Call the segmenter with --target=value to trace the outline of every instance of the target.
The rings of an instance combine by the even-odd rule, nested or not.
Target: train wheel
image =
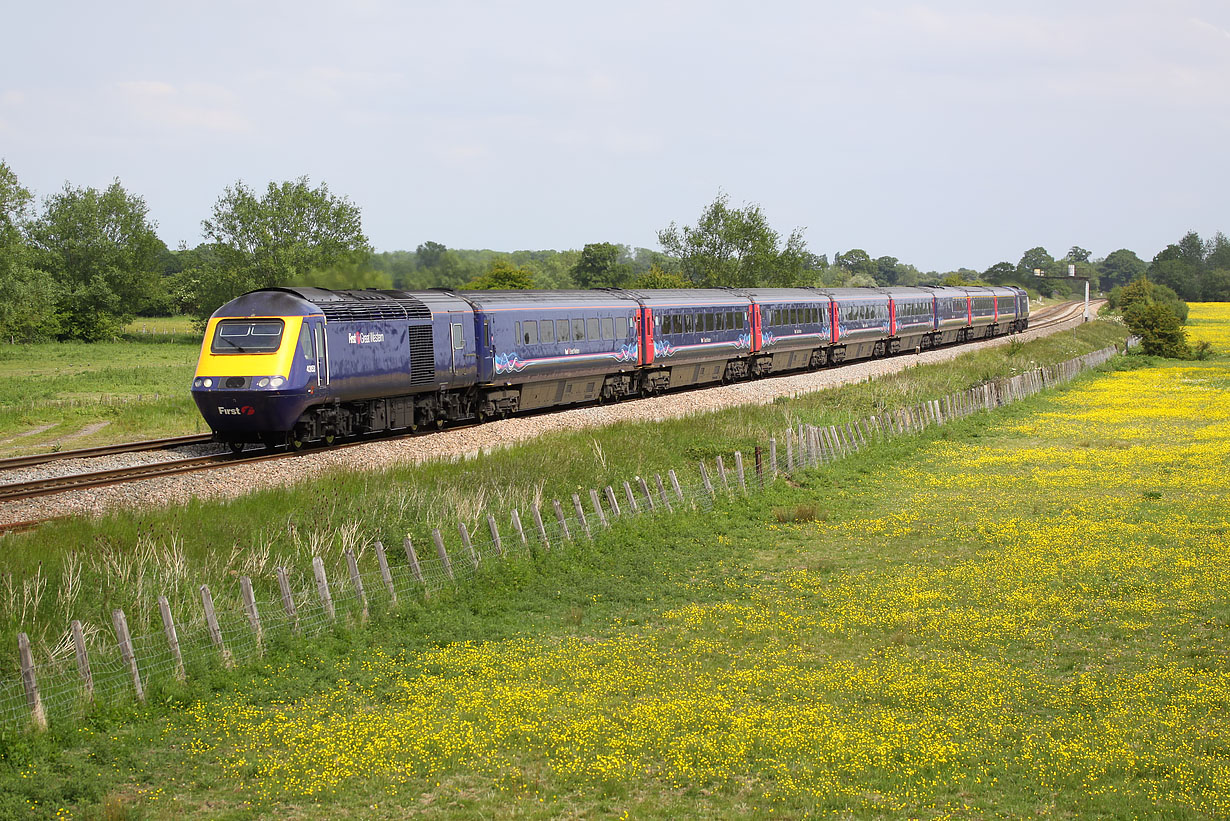
[[[287,444],[289,451],[299,451],[303,449],[305,442],[301,435],[296,432],[293,432],[288,435]]]
[[[228,446],[233,454],[238,454],[242,452],[245,447],[245,443],[239,442],[227,442]]]
[[[324,436],[323,441],[326,446],[332,446],[334,443],[336,438],[333,433],[329,433]]]

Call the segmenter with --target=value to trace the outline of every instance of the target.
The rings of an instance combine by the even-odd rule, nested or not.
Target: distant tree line
[[[225,302],[249,290],[276,285],[310,285],[329,288],[659,288],[678,287],[901,286],[969,283],[1018,284],[1046,294],[1070,292],[1070,283],[1036,278],[1035,272],[1062,277],[1071,265],[1098,290],[1119,289],[1147,275],[1157,299],[1230,301],[1230,241],[1221,233],[1206,241],[1193,231],[1146,262],[1126,248],[1097,259],[1078,245],[1056,260],[1043,246],[1027,249],[1016,263],[1000,262],[985,270],[923,271],[892,256],[873,257],[861,247],[835,253],[832,260],[807,248],[801,227],[779,234],[758,204],[734,207],[723,192],[704,208],[694,225],[671,223],[657,234],[661,251],[607,242],[589,243],[579,250],[498,251],[451,249],[436,241],[424,241],[413,251],[374,252],[363,231],[359,206],[306,178],[269,184],[262,192],[239,181],[225,188],[202,223],[202,242],[171,250],[158,237],[144,198],[125,190],[118,179],[103,190],[68,184],[43,200],[41,210],[7,164],[0,159],[0,339],[27,341],[50,339],[100,340],[115,337],[134,316],[188,314],[202,320]]]

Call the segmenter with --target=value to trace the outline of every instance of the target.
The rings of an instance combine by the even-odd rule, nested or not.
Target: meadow
[[[206,432],[188,391],[200,349],[200,336],[192,332],[190,319],[136,319],[119,340],[91,344],[64,342],[11,345],[0,344],[0,457],[70,449],[151,438]]]
[[[854,458],[792,477],[743,502],[657,519],[652,530],[621,525],[590,545],[486,567],[469,583],[428,602],[411,602],[361,628],[343,626],[317,640],[274,645],[267,661],[157,689],[147,707],[106,707],[45,733],[0,735],[0,816],[135,818],[402,817],[912,817],[1060,816],[1201,818],[1230,816],[1230,611],[1224,593],[1230,580],[1230,357],[1194,364],[1122,356],[1103,372],[999,411],[872,447]],[[795,420],[837,419],[962,386],[963,380],[1064,353],[1059,346],[1101,347],[1111,330],[1096,325],[1047,343],[966,356],[955,366],[913,369],[897,379],[676,423],[623,426],[503,451],[486,474],[471,462],[423,471],[457,505],[511,482],[526,465],[562,468],[539,492],[559,493],[578,477],[552,457],[567,446],[584,469],[618,477],[743,446]],[[327,509],[331,525],[416,514],[379,500],[381,482],[338,477],[310,485],[306,501],[279,492],[228,505],[110,517],[79,533],[104,546],[133,526],[149,540],[173,532],[202,564],[216,520],[235,520],[227,534],[239,546],[248,526],[276,550],[292,549],[260,519]],[[6,539],[10,553],[55,552],[72,529]],[[1193,334],[1220,337],[1218,318],[1193,323]]]

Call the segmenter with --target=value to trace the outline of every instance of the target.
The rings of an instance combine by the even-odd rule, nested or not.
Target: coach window
[[[696,315],[692,313],[688,313],[685,317],[685,333],[694,333],[696,328],[695,322],[696,318]]]
[[[579,318],[573,318],[571,321],[571,338],[575,341],[585,340],[584,329],[584,320]]]
[[[706,313],[704,318],[705,326],[704,330],[707,332],[712,332],[715,328],[715,319],[713,313]]]
[[[554,323],[552,320],[541,320],[539,330],[541,343],[548,344],[555,342]]]
[[[626,339],[628,335],[628,330],[629,324],[628,317],[624,316],[616,317],[616,339]]]
[[[586,328],[588,340],[598,340],[601,338],[600,327],[600,320],[596,317],[586,319]]]
[[[555,329],[557,341],[565,342],[569,340],[570,336],[570,327],[568,319],[557,319],[555,322]]]
[[[615,338],[614,331],[614,322],[613,318],[608,316],[601,319],[602,329],[602,339],[607,340],[611,340]]]
[[[685,333],[685,320],[683,314],[675,314],[673,317],[673,333],[680,334]]]
[[[524,333],[523,338],[525,344],[531,345],[538,344],[538,328],[537,321],[531,320],[522,323]]]

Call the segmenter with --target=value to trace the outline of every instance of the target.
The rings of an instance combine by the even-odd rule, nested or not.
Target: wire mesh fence
[[[345,567],[328,571],[318,556],[309,567],[275,567],[263,591],[278,590],[278,595],[259,595],[246,575],[216,591],[203,584],[198,590],[200,607],[176,614],[161,600],[161,626],[129,638],[123,612],[117,610],[113,627],[72,624],[51,659],[34,664],[23,632],[20,679],[0,679],[0,725],[44,727],[49,721],[70,721],[83,716],[91,704],[143,700],[150,687],[166,684],[212,666],[242,663],[258,658],[271,638],[287,635],[312,636],[330,629],[335,623],[360,624],[372,614],[406,601],[427,599],[467,582],[493,562],[514,560],[533,551],[567,551],[614,527],[639,527],[646,519],[686,510],[709,511],[717,501],[750,494],[774,482],[780,474],[812,469],[845,458],[875,442],[914,433],[1032,396],[1108,361],[1118,350],[1112,346],[1065,362],[986,383],[959,393],[835,425],[819,426],[800,424],[745,455],[739,451],[678,471],[633,478],[616,486],[588,489],[523,510],[485,514],[475,526],[460,523],[448,533],[435,528],[426,540],[405,536],[401,544],[369,543],[345,550]]]

